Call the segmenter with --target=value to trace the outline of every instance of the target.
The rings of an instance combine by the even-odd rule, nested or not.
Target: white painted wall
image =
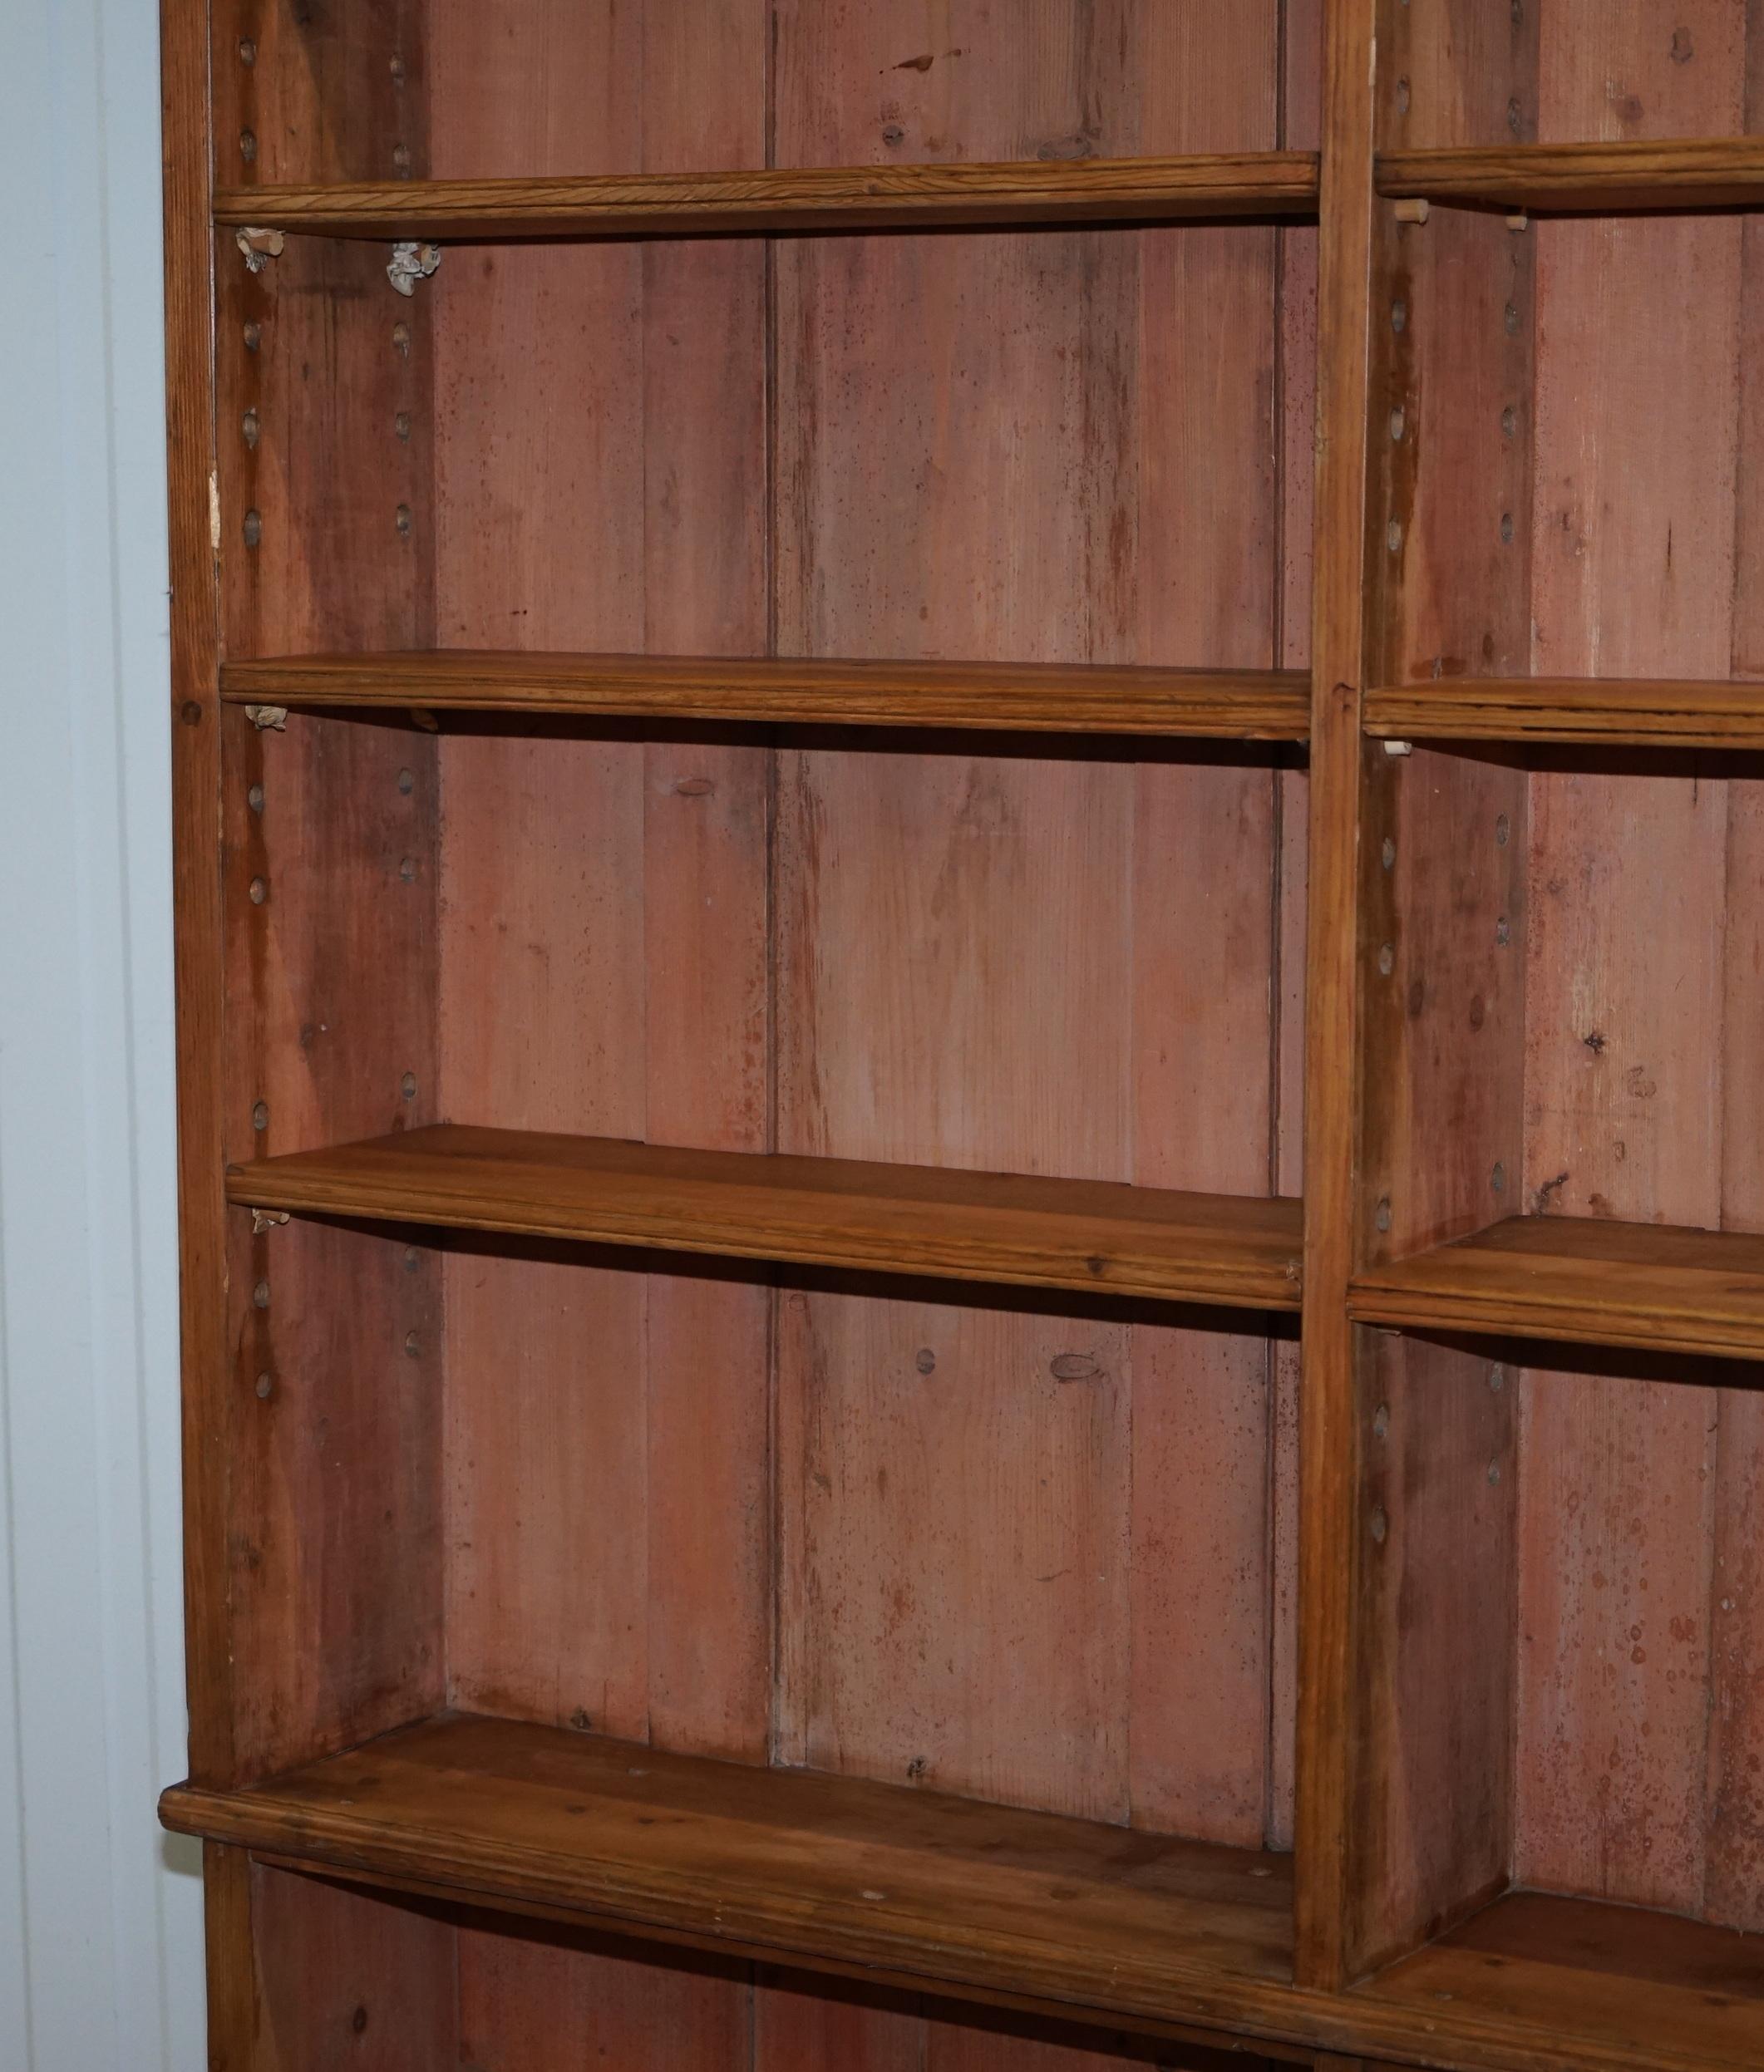
[[[0,2069],[12,2072],[199,2072],[203,2064],[200,1889],[192,1851],[160,1835],[153,1814],[156,1789],[183,1772],[169,839],[169,748],[156,9],[153,0],[0,0]]]

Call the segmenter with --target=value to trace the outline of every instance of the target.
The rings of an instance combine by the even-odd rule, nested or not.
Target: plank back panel
[[[1695,1381],[1623,1381],[1551,1372],[1528,1376],[1523,1397],[1517,1872],[1528,1882],[1759,1926],[1757,1883],[1730,1875],[1746,1852],[1727,1762],[1750,1731],[1751,1702],[1730,1677],[1742,1656],[1734,1521],[1757,1469],[1750,1411]],[[1639,776],[1597,763],[1532,778],[1525,1205],[1534,1211],[1720,1225],[1723,1140],[1747,1116],[1747,1046],[1723,1044],[1751,1011],[1742,936],[1725,940],[1748,869],[1742,788],[1688,757]],[[1535,669],[1538,674],[1727,675],[1746,637],[1735,616],[1746,235],[1737,218],[1555,223],[1540,227]],[[1570,3],[1545,12],[1540,123],[1545,138],[1658,137],[1739,132],[1747,126],[1747,10],[1710,5],[1608,8]],[[1731,1636],[1715,1689],[1716,1750],[1711,1756],[1710,1667],[1717,1634]]]
[[[451,1686],[460,1703],[758,1759],[766,1753],[771,1672],[766,1435],[769,1298],[759,1277],[636,1274],[534,1248],[517,1257],[461,1251],[448,1270]],[[438,277],[439,635],[443,643],[754,654],[765,652],[763,251],[751,241],[457,252]],[[443,746],[442,1074],[455,1120],[522,1115],[531,1125],[750,1151],[767,1148],[766,873],[769,759],[762,748],[690,733],[569,725],[463,733]],[[707,27],[671,9],[535,7],[514,35],[479,9],[442,2],[431,13],[433,119],[438,164],[449,174],[682,170],[763,163],[763,9],[723,7]]]
[[[230,1961],[255,1965],[250,2033],[235,2039],[239,2055],[224,2064],[267,2072],[314,2072],[343,2065],[372,2067],[372,2072],[436,2072],[462,2064],[454,1928],[446,1921],[351,1889],[241,1859],[251,1942]]]
[[[958,1314],[815,1295],[780,1330],[781,1755],[1245,1841],[1267,1831],[1270,1697],[1269,1364],[1265,1343],[998,1310]],[[1267,663],[1276,656],[1284,579],[1274,233],[1211,230],[826,241],[779,248],[776,641],[784,652]],[[1276,1061],[1270,1021],[1280,782],[1272,767],[1233,761],[903,752],[805,747],[781,759],[778,811],[778,1147],[1263,1192],[1271,1186]],[[1277,141],[1281,84],[1277,10],[1257,7],[1205,26],[1185,12],[1038,7],[1033,31],[959,7],[930,48],[917,9],[787,10],[781,42],[775,155],[784,163],[1256,147]],[[1130,1538],[1104,1565],[1047,1560],[1047,1520],[1105,1521],[1131,1485]],[[1172,1463],[1215,1463],[1205,1504],[1169,1501]],[[1032,1401],[1035,1437],[1022,1455],[997,1445]],[[1240,1595],[1185,1586],[1200,1572],[1242,1578]],[[921,1457],[919,1415],[950,1435]],[[1085,1381],[1051,1382],[1052,1361],[1083,1366]],[[836,1477],[814,1442],[838,1435]]]

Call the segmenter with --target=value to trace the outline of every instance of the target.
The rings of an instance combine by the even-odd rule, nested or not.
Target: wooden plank
[[[451,1925],[373,1896],[239,1859],[250,1883],[253,1946],[244,1961],[255,1974],[258,2018],[253,2055],[240,2065],[296,2072],[357,2060],[397,2072],[425,2072],[459,2060],[461,2039],[454,1931]]]
[[[1369,303],[1370,365],[1348,450],[1368,480],[1354,535],[1365,595],[1341,600],[1346,632],[1333,674],[1353,739],[1341,741],[1338,837],[1358,888],[1349,939],[1357,990],[1347,1077],[1336,1123],[1353,1192],[1338,1243],[1350,1267],[1441,1232],[1471,1228],[1486,1214],[1491,1170],[1520,1160],[1522,968],[1504,942],[1524,837],[1522,778],[1442,757],[1367,757],[1358,736],[1360,687],[1409,676],[1514,667],[1530,635],[1523,573],[1529,481],[1525,442],[1503,436],[1502,409],[1528,382],[1528,339],[1508,313],[1526,307],[1525,253],[1499,224],[1471,217],[1401,224],[1363,194],[1372,224]],[[1313,1442],[1345,1457],[1314,1472],[1338,1477],[1332,1586],[1347,1592],[1348,1646],[1333,1784],[1345,1800],[1340,1847],[1345,1892],[1327,1927],[1343,1976],[1353,1977],[1417,1944],[1482,1902],[1503,1876],[1510,1793],[1510,1409],[1492,1401],[1480,1362],[1431,1347],[1352,1338],[1333,1317],[1324,1324],[1342,1395]],[[1488,101],[1521,105],[1532,50],[1519,19],[1470,7],[1433,9],[1421,21],[1392,5],[1378,12],[1377,76],[1367,88],[1384,121],[1436,128],[1472,120]],[[1446,1646],[1468,1650],[1486,1668],[1473,1700],[1446,1674]],[[1334,933],[1338,909],[1319,908],[1313,860],[1313,928]]]
[[[1407,1259],[1364,1270],[1352,1284],[1351,1313],[1368,1323],[1446,1331],[1458,1329],[1751,1359],[1764,1349],[1764,1239],[1738,1233],[1551,1214],[1509,1218],[1476,1233]]]
[[[1277,1309],[1297,1307],[1298,1203],[853,1161],[686,1151],[617,1140],[437,1125],[362,1144],[262,1161],[229,1170],[229,1198],[244,1205],[517,1233],[584,1243],[626,1243],[961,1278],[983,1278]]]
[[[1704,1902],[1715,1397],[1694,1385],[1533,1373],[1522,1382],[1520,1668],[1515,1873],[1525,1883],[1696,1912]],[[1720,677],[1732,674],[1742,301],[1740,222],[1631,217],[1540,227],[1535,669],[1542,676]],[[1727,785],[1693,760],[1645,779],[1609,766],[1538,772],[1531,779],[1525,1207],[1564,1216],[1699,1228],[1720,1223]],[[1705,2],[1676,10],[1672,30],[1683,62],[1663,62],[1661,25],[1640,11],[1578,3],[1545,21],[1540,122],[1546,137],[1618,132],[1632,144],[1742,128],[1746,66],[1744,11]],[[1616,1312],[1658,1342],[1675,1342],[1673,1267],[1706,1259],[1696,1238],[1675,1240],[1663,1283],[1643,1263]],[[1657,291],[1639,307],[1628,289],[1641,273]],[[1621,494],[1638,480],[1649,485],[1644,504]],[[1724,1331],[1693,1319],[1683,1336]]]
[[[836,2065],[854,2072],[924,2072],[929,2025],[915,2000],[904,1996],[890,2004],[878,1996],[826,1989],[825,1982],[810,1991],[806,1981],[784,1973],[761,1972],[755,1988],[751,2072],[811,2072],[812,2068]]]
[[[433,1410],[439,1371],[439,1282],[431,1257],[397,1236],[306,1226],[236,1238],[240,1327],[230,1361],[229,1393],[244,1412],[232,1428],[232,1526],[226,1553],[238,1689],[233,1723],[240,1761],[258,1775],[358,1741],[443,1700],[441,1438]]]
[[[1303,740],[1308,730],[1308,679],[1300,672],[1026,664],[762,660],[432,651],[421,653],[295,657],[228,663],[221,673],[224,699],[338,710],[421,707],[430,711],[623,716],[764,722],[1151,734],[1250,740]]]
[[[1756,1522],[1764,1495],[1764,1399],[1749,1388],[1719,1391],[1710,1587],[1710,1690],[1704,1908],[1710,1919],[1754,1932],[1764,1927],[1764,1878],[1761,1878],[1758,1839],[1764,1828],[1763,1609]],[[1727,1231],[1764,1232],[1764,1166],[1748,1150],[1764,1139],[1764,1075],[1749,1067],[1764,982],[1764,785],[1736,772],[1728,783],[1723,973],[1725,1056],[1733,1063],[1723,1076],[1720,1223]],[[1764,383],[1755,352],[1741,351],[1732,667],[1735,676],[1756,677],[1761,652],[1757,560],[1764,539]],[[1753,339],[1764,317],[1764,225],[1753,217],[1742,229],[1741,338]],[[1755,3],[1747,7],[1745,126],[1751,130],[1764,126],[1764,12]]]
[[[1265,2033],[1283,2058],[1297,2045],[1463,2072],[1709,2072],[1762,2061],[1757,1960],[1750,1941],[1633,1909],[1545,1901],[1527,1907],[1574,1908],[1564,1922],[1500,1907],[1350,1996],[1308,1992],[1291,1985],[1287,1860],[870,1784],[673,1756],[589,1735],[456,1717],[423,1724],[275,1783],[230,1794],[177,1787],[161,1804],[168,1823],[312,1868],[574,1918],[582,1929],[622,1923],[750,1953],[758,1949],[949,1990],[1021,1996],[1037,2006],[1189,2029],[1198,2020],[1244,2042]]]
[[[1318,236],[1314,228],[1284,226],[1279,235],[1281,584],[1276,662],[1308,672],[1312,657],[1318,419]],[[1269,1532],[1270,1592],[1268,1839],[1272,1846],[1292,1847],[1294,1829],[1299,1602],[1299,1344],[1289,1337],[1271,1347],[1269,1426],[1271,1473]],[[1279,881],[1275,918],[1277,1045],[1273,1170],[1278,1193],[1303,1193],[1310,772],[1308,767],[1283,772],[1278,786]],[[1314,148],[1320,139],[1325,10],[1320,0],[1289,0],[1284,16],[1284,144]]]
[[[1461,2030],[1452,2048],[1465,2049],[1476,2033],[1515,2015],[1550,2028],[1576,2053],[1608,2052],[1587,2062],[1752,2065],[1764,2061],[1764,1952],[1753,1938],[1638,1909],[1520,1892],[1502,1900],[1463,1928],[1398,1966],[1364,1991],[1381,2001],[1427,2010],[1437,2024]]]
[[[1367,1637],[1358,1728],[1374,1758],[1362,1792],[1350,1933],[1357,1971],[1372,1971],[1472,1912],[1507,1884],[1513,1792],[1514,1636],[1517,1590],[1515,1390],[1488,1359],[1368,1334],[1361,1415],[1366,1459],[1358,1623]]]
[[[1274,1604],[1270,1346],[1240,1335],[1141,1329],[1132,1339],[1131,1695],[1127,1778],[1136,1823],[1247,1846],[1269,1835]],[[1286,566],[1289,524],[1309,514],[1285,497],[1288,348],[1315,354],[1308,337],[1284,337],[1279,234],[1240,226],[1148,234],[1141,255],[1135,643],[1141,656],[1275,664],[1298,582]],[[1289,859],[1281,815],[1283,773],[1247,758],[1238,765],[1147,760],[1137,770],[1132,802],[1131,1175],[1143,1184],[1261,1191],[1274,1187],[1280,1116],[1278,908]],[[1185,144],[1282,143],[1284,27],[1279,11],[1252,7],[1178,31],[1150,20],[1142,27],[1146,125]]]
[[[1130,1507],[1127,1330],[1121,1324],[922,1302],[819,1298],[792,1291],[781,1305],[780,1371],[801,1377],[780,1400],[780,1755],[810,1766],[1098,1819],[1125,1819]]]
[[[1289,1962],[1288,1887],[1282,1859],[868,1783],[682,1757],[563,1730],[454,1715],[384,1737],[367,1749],[230,1797],[180,1786],[162,1803],[168,1821],[314,1863],[428,1878],[466,1892],[554,1902],[604,1917],[680,1928],[950,1977],[1111,2001],[1180,2000],[1185,1981],[1277,1979]]]
[[[1318,164],[1310,154],[1256,152],[1043,161],[748,169],[725,173],[343,183],[217,189],[213,205],[217,226],[263,226],[307,235],[370,239],[632,237],[1060,222],[1119,222],[1216,217],[1307,215],[1316,209]]]
[[[498,2067],[498,2072],[547,2072],[561,2065],[609,2065],[622,2072],[749,2072],[750,1995],[744,1966],[676,1952],[664,1963],[642,1951],[543,1934],[510,1935],[477,1927],[460,1928],[458,2020],[460,2064]]]
[[[1578,743],[1597,745],[1754,750],[1764,746],[1764,688],[1744,681],[1707,681],[1466,677],[1374,688],[1365,702],[1365,731],[1374,738]]]
[[[575,1715],[683,1748],[760,1759],[768,1738],[771,1593],[766,1472],[768,1292],[756,1277],[618,1271],[543,1249],[514,1260],[463,1253],[449,1262],[450,1447],[455,1504],[452,1661],[460,1695],[545,1721]],[[766,650],[764,251],[751,242],[457,253],[421,292],[436,308],[440,637],[450,649],[492,652],[497,669],[544,686],[554,657],[616,652],[624,670],[652,670],[643,651],[700,657],[699,670]],[[443,947],[443,1076],[453,1113],[757,1154],[766,1147],[768,757],[763,747],[641,727],[608,738],[543,716],[608,709],[606,698],[574,693],[515,736],[450,727],[441,747],[448,821]],[[520,38],[480,7],[436,7],[430,62],[437,165],[464,178],[525,166],[536,175],[674,175],[697,160],[753,170],[764,163],[764,10],[737,7],[696,14],[563,4],[532,9]],[[501,1379],[509,1342],[525,1346],[521,1400],[511,1416]],[[646,696],[625,707],[641,719],[671,706]],[[551,1528],[566,1532],[576,1559],[557,1559]]]
[[[1305,1028],[1305,1269],[1309,1292],[1303,1315],[1296,1796],[1296,1972],[1300,1984],[1332,1990],[1346,1983],[1353,1787],[1351,1740],[1356,1673],[1353,1622],[1361,1518],[1354,1344],[1343,1300],[1354,1258],[1357,952],[1356,927],[1362,754],[1360,713],[1369,630],[1360,552],[1369,519],[1367,423],[1373,386],[1372,180],[1377,12],[1372,0],[1355,0],[1326,16],[1323,106],[1323,176],[1319,258],[1317,538],[1325,546],[1316,564],[1313,633],[1313,700]]]
[[[1266,669],[1275,662],[1274,249],[1270,233],[848,242],[779,252],[779,645],[800,653],[948,657],[1010,652],[1079,672],[1147,662]],[[1156,1158],[1183,1164],[1186,1184],[1267,1189],[1273,771],[1199,758],[852,755],[791,754],[780,770],[780,1144],[785,1149],[984,1168],[1004,1155],[1041,1172],[1156,1179]],[[1266,1352],[1244,1341],[1229,1361],[1213,1339],[1016,1313],[976,1320],[956,1342],[990,1350],[984,1369],[963,1364],[964,1459],[1019,1572],[994,1574],[978,1519],[940,1571],[919,1578],[912,1628],[962,1633],[969,1712],[983,1718],[992,1666],[1013,1695],[1027,1691],[976,1607],[1040,1601],[1039,1632],[1082,1634],[1103,1663],[1083,1704],[1062,1666],[1040,1729],[1013,1696],[1006,1734],[1017,1789],[1076,1812],[1110,1805],[1204,1833],[1263,1833],[1267,1719]],[[791,10],[781,44],[779,154],[831,160],[899,149],[952,158],[1273,142],[1279,88],[1275,11],[1257,5],[1210,35],[1177,10],[1102,19],[1062,4],[1027,38],[982,7],[958,8],[927,66],[900,66],[925,34],[917,9]],[[941,1667],[877,1675],[813,1619],[808,1577],[786,1604],[786,1691],[836,1716],[950,1720],[951,1686]],[[1053,1450],[1057,1496],[1013,1449],[1008,1484],[983,1442],[1063,1351],[1094,1362],[1114,1401],[1088,1456]],[[919,1392],[917,1313],[902,1304],[881,1336],[828,1304],[781,1347],[781,1399],[796,1432],[836,1387],[808,1359],[817,1346],[861,1348],[869,1391]],[[1018,1517],[1101,1518],[1131,1444],[1137,1464],[1132,1595],[1119,1572],[1030,1562]],[[1223,1474],[1204,1503],[1180,1508],[1151,1464],[1186,1437],[1213,1449]],[[879,1419],[852,1430],[851,1486],[902,1485]],[[1166,1674],[1178,1577],[1242,1579],[1182,1596],[1192,1676]],[[912,1544],[947,1542],[950,1520],[904,1496],[896,1527]],[[1233,1719],[1229,1759],[1212,1765],[1200,1725],[1210,1705]],[[1132,1677],[1131,1730],[1102,1735],[1103,1694]],[[1221,886],[1220,896],[1176,902],[1160,889],[1174,881]],[[1229,849],[1246,867],[1226,898],[1218,859]],[[1021,514],[1008,537],[996,524],[1002,501]],[[826,1545],[838,1574],[856,1558]]]
[[[1389,198],[1422,197],[1514,211],[1598,214],[1757,208],[1764,199],[1764,137],[1737,136],[1569,143],[1481,145],[1381,152],[1377,161],[1377,192]]]
[[[217,680],[220,647],[216,561],[205,513],[217,465],[209,203],[212,150],[205,13],[190,7],[167,7],[161,18],[165,202],[169,542],[175,581],[170,608],[172,851],[179,1122],[177,1145],[185,1653],[191,1774],[223,1786],[241,1778],[233,1716],[234,1680],[228,1586],[230,1440],[239,1408],[232,1396],[226,1269],[229,1222],[222,1175],[225,1151],[224,924],[220,824],[222,742]],[[237,1912],[209,1882],[209,1957],[237,1966],[243,1952]],[[227,2033],[217,2015],[212,2033]]]

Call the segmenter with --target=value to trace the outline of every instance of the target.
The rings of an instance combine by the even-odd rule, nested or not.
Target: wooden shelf
[[[1421,1329],[1463,1330],[1744,1358],[1764,1355],[1764,1237],[1585,1218],[1514,1218],[1463,1239],[1356,1277],[1350,1292],[1349,1312],[1358,1322]]]
[[[882,662],[441,651],[345,656],[290,657],[225,664],[222,694],[228,701],[319,708],[422,707],[432,710],[650,716],[715,721],[1050,731],[1302,741],[1309,733],[1309,679],[1304,673],[953,662]]]
[[[177,1786],[161,1799],[161,1819],[174,1829],[298,1861],[486,1898],[539,1904],[705,1940],[1095,2007],[1180,2012],[1194,1993],[1234,1977],[1274,1985],[1291,1976],[1290,1860],[856,1779],[680,1756],[562,1730],[483,1718],[442,1715],[260,1786],[226,1794]]]
[[[1764,135],[1649,142],[1449,147],[1379,154],[1376,162],[1377,191],[1386,197],[1471,204],[1515,211],[1611,213],[1759,206],[1764,200]]]
[[[1728,680],[1625,680],[1515,678],[1458,678],[1369,690],[1363,702],[1366,732],[1378,738],[1477,740],[1741,749],[1764,748],[1764,683]]]
[[[1164,1192],[1121,1185],[803,1158],[703,1152],[604,1139],[440,1125],[331,1150],[284,1155],[229,1169],[228,1193],[234,1203],[285,1211],[420,1223],[861,1270],[1078,1289],[1267,1310],[1298,1308],[1302,1218],[1299,1202]]]
[[[222,189],[214,194],[214,222],[222,227],[261,226],[292,233],[352,238],[490,240],[847,230],[925,227],[1316,215],[1319,186],[1318,158],[1308,152],[1270,152],[1148,158],[761,170],[727,173],[359,183]]]
[[[682,1756],[590,1735],[490,1718],[442,1715],[263,1784],[228,1793],[175,1786],[160,1802],[165,1825],[295,1868],[329,1872],[398,1890],[638,1931],[696,1944],[1074,2011],[1166,2024],[1222,2024],[1289,2045],[1373,2051],[1446,2068],[1694,2072],[1759,2062],[1764,2026],[1757,1939],[1631,1908],[1515,1894],[1345,1999],[1293,1987],[1290,1859],[863,1780]]]
[[[1573,2062],[1595,2066],[1754,2066],[1764,2062],[1764,1936],[1746,1935],[1639,1907],[1515,1892],[1388,1971],[1363,1991],[1363,1997],[1412,2011],[1463,2052],[1523,2021],[1573,2043]]]

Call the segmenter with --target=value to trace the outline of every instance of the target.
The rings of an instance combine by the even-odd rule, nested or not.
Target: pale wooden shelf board
[[[385,239],[496,239],[673,235],[1245,217],[1315,217],[1319,196],[1319,159],[1311,152],[1264,153],[979,164],[841,166],[696,174],[422,180],[224,188],[214,196],[214,222],[223,228],[264,227],[297,234]]]
[[[1298,1201],[1165,1192],[1116,1184],[815,1159],[677,1149],[623,1141],[441,1125],[332,1149],[268,1159],[229,1169],[228,1195],[234,1203],[275,1210],[379,1219],[884,1272],[1058,1287],[1274,1311],[1298,1309],[1302,1212]]]
[[[222,696],[229,701],[319,709],[397,708],[636,716],[714,721],[1115,733],[1302,741],[1309,733],[1309,681],[1304,673],[1101,666],[692,657],[428,650],[359,655],[293,656],[226,663],[222,671]]]

